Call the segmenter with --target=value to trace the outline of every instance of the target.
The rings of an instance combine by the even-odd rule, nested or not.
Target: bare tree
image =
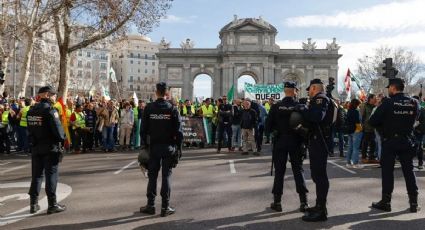
[[[396,69],[397,68],[399,72],[397,77],[404,79],[409,89],[419,80],[425,69],[422,61],[417,57],[413,51],[408,50],[404,48],[394,48],[383,46],[382,47],[375,49],[374,53],[370,55],[366,55],[358,59],[357,68],[357,76],[361,82],[366,91],[370,91],[373,86],[372,84],[373,80],[382,77],[381,72],[383,65],[383,60],[390,57],[393,58],[393,63]]]
[[[165,15],[170,6],[171,0],[122,0],[118,1],[114,0],[56,0],[55,9],[57,9],[53,18],[54,26],[60,53],[60,74],[58,91],[60,96],[67,96],[68,77],[67,66],[69,54],[77,50],[110,36],[120,36],[129,31],[131,27],[137,28],[140,33],[144,34],[151,31],[154,26],[157,26],[160,18]],[[81,22],[86,25],[82,29]]]
[[[25,96],[27,83],[29,76],[30,72],[31,58],[34,52],[34,45],[38,37],[41,37],[43,33],[48,32],[50,28],[45,27],[49,23],[52,13],[52,0],[26,0],[28,1],[14,0],[14,14],[16,25],[22,33],[23,37],[23,45],[25,49],[22,61],[22,70],[20,73],[20,84],[19,96]]]

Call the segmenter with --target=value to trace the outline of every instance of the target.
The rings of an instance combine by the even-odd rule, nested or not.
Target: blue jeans
[[[233,144],[232,146],[236,148],[240,148],[242,146],[241,139],[241,126],[239,125],[232,125],[233,140]]]
[[[29,140],[28,131],[27,127],[19,126],[18,127],[18,150],[22,150],[26,152],[30,151],[29,150]]]
[[[112,150],[114,147],[114,139],[113,135],[114,131],[114,126],[110,126],[112,127],[103,127],[102,133],[103,145],[104,149],[108,150]]]
[[[349,145],[346,158],[347,159],[347,163],[350,164],[351,162],[354,164],[358,164],[359,160],[360,147],[362,136],[362,132],[355,132],[357,133],[349,134],[348,137]]]

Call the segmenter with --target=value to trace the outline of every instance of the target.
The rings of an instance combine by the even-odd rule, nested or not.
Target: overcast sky
[[[239,18],[246,17],[262,17],[277,28],[278,33],[276,41],[283,49],[293,48],[301,49],[301,44],[311,37],[317,44],[318,48],[325,48],[327,43],[331,42],[333,37],[337,37],[337,43],[341,46],[340,53],[344,55],[339,61],[339,80],[343,79],[348,67],[355,71],[357,58],[369,54],[376,48],[382,45],[405,47],[415,52],[421,59],[425,61],[425,0],[309,0],[174,0],[173,5],[168,14],[167,18],[161,20],[160,26],[148,35],[154,41],[159,42],[163,36],[172,43],[172,47],[179,47],[179,44],[187,38],[191,38],[195,43],[195,48],[215,48],[220,42],[218,33],[221,28],[233,19],[233,15],[237,14]],[[202,94],[206,90],[201,87],[197,90],[195,86],[195,94]],[[203,83],[202,87],[208,87]]]

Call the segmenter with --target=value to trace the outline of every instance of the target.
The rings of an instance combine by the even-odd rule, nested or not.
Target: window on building
[[[133,60],[132,61],[131,59],[130,64],[133,64]]]
[[[91,68],[91,62],[87,62],[86,65],[87,68]]]
[[[138,81],[140,81],[140,76],[138,76]]]
[[[138,91],[140,91],[140,85],[138,85],[137,88]]]
[[[133,85],[130,85],[130,90],[133,90]]]
[[[152,74],[155,74],[155,69],[152,69]]]
[[[138,62],[139,66],[141,63],[139,60]]]
[[[79,59],[77,66],[79,67],[83,67],[82,61],[80,60]]]
[[[145,69],[145,73],[148,73],[148,71],[149,70]]]
[[[82,56],[82,51],[80,49],[78,52],[78,56]]]
[[[78,72],[77,76],[80,77],[82,76],[82,70],[78,70]]]
[[[152,59],[155,60],[156,58],[156,56],[154,55],[152,55]]]
[[[152,62],[152,66],[155,66],[155,62]]]
[[[141,54],[139,52],[138,54],[138,58],[141,58]]]
[[[148,54],[145,54],[145,59],[148,59]]]
[[[140,69],[138,69],[138,73],[140,73]]]
[[[107,68],[107,63],[100,63],[100,69],[102,70],[106,70]]]
[[[133,82],[133,76],[130,76],[129,81],[129,82]]]
[[[91,53],[89,52],[87,52],[87,57],[91,57]]]
[[[145,66],[149,65],[148,64],[147,60],[146,62],[145,60]]]

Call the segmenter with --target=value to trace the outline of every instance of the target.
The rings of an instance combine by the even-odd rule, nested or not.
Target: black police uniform
[[[162,203],[161,216],[165,216],[174,213],[174,209],[169,206],[170,194],[171,176],[173,164],[177,153],[177,148],[182,144],[182,133],[180,116],[176,107],[162,98],[161,98],[147,105],[144,112],[142,124],[145,124],[141,135],[145,143],[149,144],[150,157],[148,163],[148,174],[149,180],[147,190],[148,205],[141,208],[141,212],[149,214],[155,214],[154,200],[157,194],[157,181],[158,173],[162,165],[162,182],[161,191]],[[159,83],[156,88],[161,87],[166,88],[165,83]]]
[[[372,207],[386,211],[391,211],[391,196],[394,186],[394,166],[396,157],[398,156],[402,169],[405,180],[410,202],[410,210],[415,213],[418,209],[417,199],[418,195],[418,189],[415,174],[413,171],[413,159],[415,155],[415,142],[413,133],[415,120],[419,117],[419,108],[418,101],[401,93],[398,93],[382,100],[382,103],[371,116],[369,122],[373,126],[381,129],[383,137],[382,146],[381,164],[382,178],[382,200],[376,203],[373,203]],[[389,84],[403,84],[400,79],[391,79]]]
[[[51,102],[47,99],[42,99],[39,103],[30,108],[27,116],[28,128],[32,142],[32,179],[29,193],[31,200],[31,214],[39,210],[38,202],[38,198],[42,182],[44,172],[46,179],[46,185],[45,189],[48,199],[48,214],[64,211],[66,207],[56,203],[56,188],[58,180],[58,165],[62,157],[62,153],[60,145],[64,140],[64,131],[60,122],[58,113],[51,104]],[[42,86],[39,93],[45,90],[52,90]]]
[[[219,123],[218,126],[218,153],[221,149],[224,136],[224,133],[226,133],[227,139],[227,147],[230,151],[231,150],[232,144],[232,113],[233,109],[232,105],[225,103],[227,104],[221,104],[218,108]]]
[[[330,100],[323,91],[321,92],[310,99],[310,103],[307,109],[302,111],[304,119],[310,123],[310,134],[308,140],[308,148],[310,160],[311,177],[316,186],[316,206],[307,210],[306,214],[303,218],[304,221],[322,221],[327,220],[327,213],[326,204],[329,187],[329,182],[327,174],[327,159],[329,150],[327,144],[331,135],[330,131],[330,123],[328,119],[330,115],[327,108],[330,106]],[[320,79],[313,79],[310,83],[310,85],[315,84],[323,84]]]
[[[273,105],[270,110],[266,122],[266,132],[273,133],[274,137],[272,155],[273,153],[273,161],[275,169],[275,175],[272,193],[274,194],[274,203],[271,204],[271,208],[277,211],[282,211],[281,202],[281,197],[283,193],[284,177],[286,169],[286,165],[289,155],[296,186],[296,190],[299,195],[301,204],[300,211],[304,212],[306,208],[308,208],[306,195],[308,192],[305,182],[304,173],[302,166],[301,146],[303,138],[297,134],[294,130],[290,128],[289,121],[290,115],[295,109],[298,103],[294,97],[285,97],[280,101]],[[295,83],[289,82],[285,82],[285,88],[294,88],[296,87]]]

